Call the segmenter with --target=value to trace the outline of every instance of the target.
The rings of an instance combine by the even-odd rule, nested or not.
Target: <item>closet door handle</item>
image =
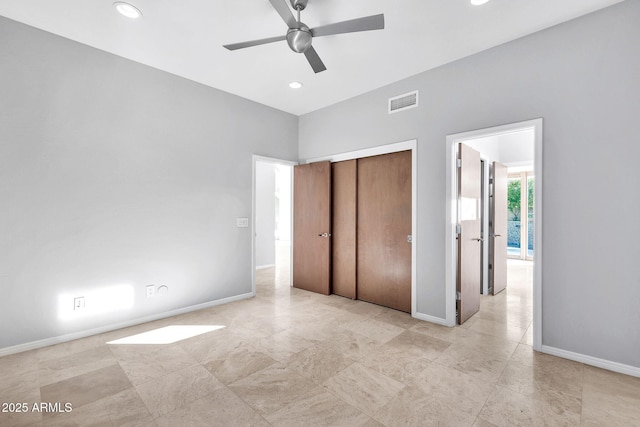
[[[325,233],[318,234],[319,237],[323,237],[327,238],[331,236],[331,234],[325,232]]]

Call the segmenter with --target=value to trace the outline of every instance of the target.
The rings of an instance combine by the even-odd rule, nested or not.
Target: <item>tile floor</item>
[[[322,296],[290,288],[287,274],[273,268],[258,271],[258,297],[16,355],[0,358],[0,402],[29,403],[27,413],[0,413],[0,426],[305,426],[504,426],[529,425],[640,426],[640,380],[531,351],[531,264],[518,262],[509,265],[510,286],[498,296],[482,297],[481,311],[462,327],[448,328],[412,319],[409,315],[363,302],[332,296]],[[171,344],[160,345],[108,344],[108,342],[170,325],[216,325],[225,327]],[[34,412],[31,406],[34,402],[71,403],[72,412]]]

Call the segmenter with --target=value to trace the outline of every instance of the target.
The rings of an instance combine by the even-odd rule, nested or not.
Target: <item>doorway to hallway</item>
[[[475,315],[484,306],[491,306],[491,299],[508,301],[516,298],[517,290],[509,292],[509,286],[516,276],[510,278],[508,272],[517,271],[518,267],[512,265],[515,260],[507,259],[507,211],[500,221],[505,223],[503,229],[497,229],[495,212],[490,212],[494,202],[493,198],[498,191],[495,186],[497,165],[505,165],[497,180],[503,180],[505,202],[500,210],[507,210],[507,171],[514,173],[525,173],[525,178],[539,176],[542,166],[542,119],[535,120],[447,136],[447,191],[447,237],[446,241],[447,283],[447,325],[469,321],[475,323],[484,316]],[[541,223],[539,216],[542,187],[539,181],[531,179],[532,191],[522,191],[517,195],[526,202],[518,204],[520,216],[524,216],[524,229],[531,231],[531,237],[525,236],[525,249],[528,249],[528,242],[534,243],[540,249]],[[533,277],[531,293],[532,337],[532,343],[537,350],[541,346],[540,321],[541,257],[538,249],[535,258],[529,265]],[[506,291],[501,297],[498,288],[495,296],[483,296],[478,303],[479,294],[487,295],[493,286],[491,274],[499,271],[499,264],[504,264]],[[464,233],[468,229],[467,222],[474,218],[478,218],[477,222],[485,221],[482,227],[478,226],[476,231]],[[461,143],[473,148],[474,156],[466,155],[467,161],[461,160]],[[468,159],[477,164],[470,176],[461,173],[462,165],[470,163]],[[529,152],[513,142],[529,137]],[[470,182],[479,189],[470,193],[460,193]],[[489,170],[490,179],[482,178],[481,165]],[[518,327],[530,330],[525,316]],[[471,277],[473,283],[459,286]],[[504,240],[504,247],[497,244],[500,239]],[[466,247],[467,252],[460,252],[461,247]],[[466,270],[474,273],[464,276]],[[482,203],[481,196],[489,199]],[[463,307],[467,312],[460,316]]]
[[[253,155],[253,212],[252,223],[253,227],[252,240],[252,283],[254,295],[256,290],[256,281],[265,274],[257,275],[255,271],[268,272],[267,276],[274,275],[271,279],[280,285],[290,286],[291,280],[292,236],[292,225],[293,167],[296,163],[283,160],[269,158]]]

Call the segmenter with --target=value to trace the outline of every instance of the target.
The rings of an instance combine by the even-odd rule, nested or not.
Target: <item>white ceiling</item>
[[[468,0],[310,0],[307,9],[302,12],[302,21],[311,27],[381,13],[385,14],[385,30],[314,38],[313,44],[328,70],[315,75],[303,55],[292,52],[284,41],[236,51],[227,51],[221,45],[237,42],[285,34],[287,27],[267,0],[129,0],[145,14],[139,20],[130,20],[118,14],[112,6],[113,0],[0,0],[0,15],[174,74],[298,115],[304,114],[438,66],[622,1],[618,0],[492,0],[484,6],[471,6]],[[301,81],[305,86],[294,91],[287,86],[290,81]]]

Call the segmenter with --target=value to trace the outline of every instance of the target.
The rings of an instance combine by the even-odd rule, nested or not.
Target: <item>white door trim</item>
[[[411,313],[412,317],[417,317],[417,292],[416,290],[417,264],[417,183],[417,139],[405,141],[343,153],[310,159],[306,160],[305,163],[311,163],[321,161],[326,161],[335,162],[355,159],[403,151],[411,150],[412,154],[412,250],[411,273]]]
[[[456,298],[456,247],[455,243],[456,229],[456,196],[457,190],[456,175],[456,144],[466,140],[492,136],[528,129],[534,129],[534,172],[535,176],[534,191],[534,216],[535,220],[534,229],[534,240],[536,248],[534,259],[533,302],[533,348],[539,352],[542,348],[542,261],[542,222],[543,146],[543,118],[531,120],[483,129],[460,133],[447,136],[446,165],[446,224],[445,257],[446,321],[447,326],[454,326],[456,322],[455,302]]]
[[[297,162],[290,161],[256,155],[252,155],[252,204],[251,227],[251,259],[252,295],[256,296],[256,212],[256,162],[268,163],[277,165],[294,166],[298,164]],[[291,170],[291,199],[293,196],[293,167]],[[293,254],[292,244],[291,246],[290,251],[290,261],[292,260]],[[293,221],[291,221],[291,226],[290,235],[293,236]],[[293,202],[291,205],[291,218],[293,218]],[[290,270],[290,283],[292,283],[292,267]]]

